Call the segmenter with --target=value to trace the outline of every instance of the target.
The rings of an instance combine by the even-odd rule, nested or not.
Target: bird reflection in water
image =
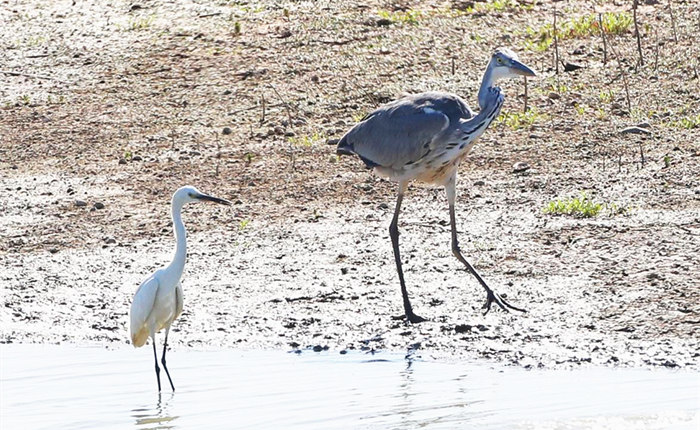
[[[170,403],[174,397],[174,393],[170,393],[166,394],[158,393],[158,398],[157,403],[154,408],[146,407],[137,408],[132,410],[132,416],[135,420],[136,428],[147,430],[155,430],[172,429],[176,427],[173,422],[180,417],[171,415],[169,411],[170,407]]]

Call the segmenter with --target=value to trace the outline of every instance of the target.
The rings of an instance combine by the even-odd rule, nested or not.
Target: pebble
[[[337,145],[340,140],[341,139],[334,138],[332,139],[330,138],[326,140],[326,144],[329,145]]]
[[[106,244],[115,244],[116,242],[117,241],[113,238],[107,238],[105,241]]]
[[[224,135],[228,135],[232,134],[232,129],[228,127],[224,127],[222,131],[222,132]]]
[[[94,204],[94,208],[99,210],[100,209],[104,209],[105,205],[101,202],[97,202]]]
[[[514,173],[518,173],[526,171],[530,169],[530,167],[528,163],[524,162],[518,162],[513,165],[513,171]]]
[[[651,131],[645,128],[640,127],[636,126],[633,126],[622,129],[619,133],[622,134],[643,134],[647,135],[651,134]]]
[[[122,165],[123,164],[127,164],[127,160],[124,158],[119,158],[118,163],[118,164]]]
[[[141,156],[137,155],[136,155],[132,157],[132,161],[141,161],[144,159]]]
[[[76,200],[74,203],[76,207],[83,207],[87,206],[87,203],[85,201],[81,200]]]
[[[478,180],[474,182],[474,186],[481,186],[485,185],[485,181],[481,180]]]
[[[548,97],[549,98],[553,100],[556,100],[560,98],[560,94],[552,91],[553,92],[549,92]]]

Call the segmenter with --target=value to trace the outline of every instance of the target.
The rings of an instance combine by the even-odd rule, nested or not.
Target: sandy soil
[[[184,279],[185,309],[170,338],[174,347],[421,349],[439,357],[491,359],[525,366],[550,367],[592,364],[699,368],[700,360],[700,170],[698,72],[700,7],[692,2],[645,2],[638,10],[645,65],[639,67],[634,32],[609,37],[614,51],[604,66],[601,38],[593,35],[559,41],[560,60],[585,66],[578,71],[554,74],[552,46],[541,52],[527,48],[527,26],[537,29],[549,23],[556,3],[560,22],[599,11],[583,2],[515,2],[503,9],[477,3],[477,13],[461,10],[469,2],[273,2],[181,1],[177,7],[162,1],[0,1],[0,172],[1,342],[128,343],[128,307],[139,281],[170,259],[173,243],[169,217],[169,195],[185,183],[236,202],[231,209],[201,205],[186,208],[190,255]],[[333,142],[367,111],[406,92],[444,90],[458,93],[474,104],[480,76],[493,47],[512,46],[542,77],[529,81],[529,103],[539,114],[531,125],[493,124],[461,167],[457,206],[462,249],[493,288],[529,313],[480,312],[486,294],[450,253],[448,216],[444,190],[410,187],[400,224],[404,269],[416,312],[431,320],[415,326],[404,323],[388,230],[396,189],[392,183],[373,177],[357,159],[335,157]],[[553,199],[577,196],[582,191],[617,209],[589,219],[545,214],[542,209]],[[523,82],[503,82],[507,113],[523,110]],[[620,134],[621,129],[648,122],[650,134]],[[632,12],[621,1],[599,10]],[[529,170],[515,172],[518,161],[529,164]],[[623,82],[628,81],[629,108]]]

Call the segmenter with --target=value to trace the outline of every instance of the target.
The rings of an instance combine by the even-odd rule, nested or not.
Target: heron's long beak
[[[196,197],[200,200],[212,201],[213,202],[226,205],[230,205],[232,204],[230,201],[216,197],[204,194],[200,194],[200,195]]]
[[[512,64],[510,66],[511,70],[515,73],[520,75],[532,77],[532,76],[536,76],[536,73],[531,69],[527,66],[520,62],[516,60],[512,60]]]

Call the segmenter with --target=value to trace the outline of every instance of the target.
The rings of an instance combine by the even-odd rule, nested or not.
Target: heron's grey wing
[[[341,140],[338,145],[339,152],[358,154],[369,167],[379,166],[400,168],[409,163],[417,161],[429,151],[433,140],[447,128],[450,122],[447,116],[437,110],[415,105],[409,100],[399,100],[376,110],[349,131]]]
[[[422,93],[405,96],[418,106],[428,107],[441,112],[447,116],[451,123],[457,123],[461,120],[466,120],[471,118],[476,115],[469,107],[467,103],[460,97],[455,94],[442,92],[426,92]]]
[[[150,335],[148,328],[145,324],[153,308],[159,286],[159,282],[157,277],[158,271],[142,282],[137,290],[133,299],[130,311],[130,329],[133,346],[142,346]]]

